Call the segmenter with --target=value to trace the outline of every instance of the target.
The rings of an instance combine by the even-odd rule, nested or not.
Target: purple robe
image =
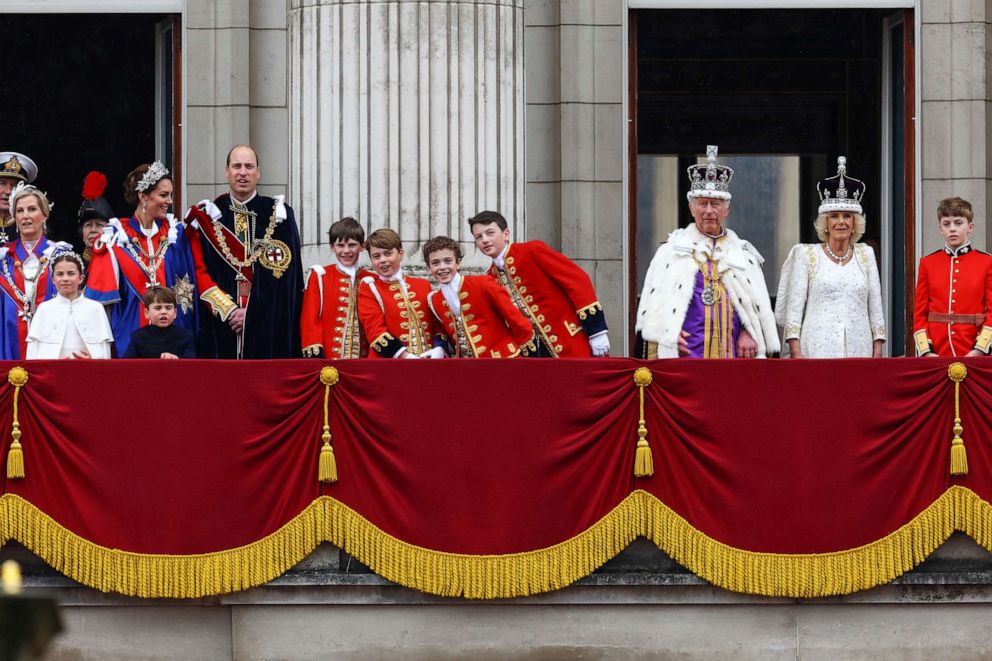
[[[693,358],[716,357],[713,350],[722,350],[724,357],[735,358],[736,344],[741,328],[740,318],[729,299],[729,295],[725,290],[720,300],[710,307],[703,302],[702,295],[705,288],[703,270],[708,268],[715,274],[715,264],[708,262],[697,271],[694,283],[693,293],[682,328],[690,334],[686,339],[690,352],[689,357]],[[707,338],[707,311],[708,306],[710,314],[710,337]],[[711,355],[707,355],[706,349],[707,339],[711,342]],[[731,331],[728,337],[725,328]]]

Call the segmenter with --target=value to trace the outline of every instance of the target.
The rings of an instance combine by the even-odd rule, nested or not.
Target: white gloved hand
[[[222,212],[213,202],[208,199],[204,199],[196,205],[201,209],[215,221],[219,221],[222,217]]]
[[[440,346],[424,352],[420,354],[420,358],[431,359],[440,359],[447,358],[447,355],[443,347]]]
[[[610,353],[610,344],[608,335],[606,332],[602,332],[591,337],[589,339],[590,346],[594,357],[608,357]]]
[[[413,352],[406,351],[402,357],[402,358],[407,359],[419,359],[420,357],[419,355],[415,354],[411,353]]]

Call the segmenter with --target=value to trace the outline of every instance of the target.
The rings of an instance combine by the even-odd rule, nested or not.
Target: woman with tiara
[[[0,360],[19,360],[25,357],[29,327],[36,310],[45,301],[55,296],[56,290],[50,276],[50,261],[59,253],[73,250],[70,244],[59,242],[49,242],[45,235],[52,205],[44,192],[33,186],[21,182],[10,195],[10,205],[18,231],[18,238],[0,248],[0,288],[4,292],[0,299]]]
[[[126,352],[132,332],[149,323],[143,313],[143,297],[149,288],[157,286],[169,287],[175,292],[177,300],[177,315],[175,324],[197,334],[198,283],[202,294],[213,286],[203,266],[198,241],[192,247],[183,225],[168,212],[173,200],[173,185],[169,172],[161,162],[139,165],[127,177],[124,183],[125,199],[136,208],[130,219],[111,219],[102,237],[94,242],[92,260],[86,282],[85,296],[109,307],[111,324],[118,357]]]
[[[75,252],[61,252],[52,260],[51,278],[57,289],[57,295],[41,304],[34,315],[27,337],[27,359],[107,359],[111,357],[112,332],[103,306],[83,297],[80,289],[83,282],[83,259]]]
[[[790,356],[796,358],[880,357],[886,337],[879,273],[873,250],[868,246],[858,242],[865,232],[866,222],[861,202],[865,191],[865,183],[846,174],[846,157],[838,157],[838,174],[817,183],[820,204],[815,226],[820,243],[795,245],[783,266],[775,309],[777,322],[784,326],[784,340]]]

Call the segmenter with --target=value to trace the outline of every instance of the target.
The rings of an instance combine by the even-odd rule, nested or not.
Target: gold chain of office
[[[247,258],[241,261],[233,256],[224,233],[225,226],[216,220],[212,222],[214,233],[225,259],[233,266],[239,269],[251,267],[254,263],[266,249],[270,242],[278,221],[274,209],[263,237],[249,252],[246,245]],[[245,213],[239,210],[232,208],[235,213]]]

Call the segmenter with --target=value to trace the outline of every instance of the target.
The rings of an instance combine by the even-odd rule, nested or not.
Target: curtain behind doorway
[[[156,25],[166,17],[154,14],[19,14],[0,16],[0,40],[7,52],[16,54],[5,77],[0,114],[0,150],[14,150],[30,156],[39,165],[37,184],[55,204],[49,223],[49,238],[80,244],[76,223],[83,178],[91,169],[106,173],[109,182],[105,196],[117,215],[127,216],[134,211],[124,201],[121,184],[131,168],[156,159]],[[158,116],[172,118],[172,97],[164,97]]]

